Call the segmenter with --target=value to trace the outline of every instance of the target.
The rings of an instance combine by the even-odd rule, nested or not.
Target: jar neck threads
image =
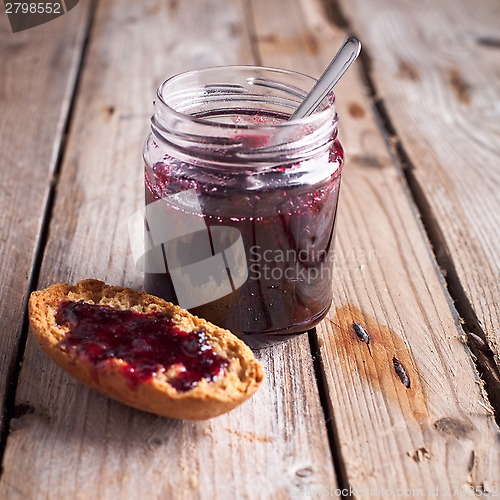
[[[209,68],[177,75],[160,85],[155,103],[155,113],[151,120],[151,127],[154,138],[167,152],[171,149],[172,155],[209,167],[238,166],[261,168],[279,164],[294,163],[320,156],[330,151],[337,134],[337,117],[334,104],[334,95],[330,94],[321,104],[318,111],[309,117],[289,122],[287,120],[315,82],[313,78],[289,71],[247,66],[232,66],[221,68]]]

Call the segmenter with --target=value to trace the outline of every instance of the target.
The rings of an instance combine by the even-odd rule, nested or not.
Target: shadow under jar
[[[333,249],[335,223],[343,160],[343,150],[337,138],[337,120],[333,94],[327,96],[312,116],[290,122],[286,121],[316,82],[313,78],[289,71],[258,67],[241,66],[208,68],[178,75],[164,82],[158,89],[151,132],[145,145],[146,231],[145,290],[187,308],[193,313],[232,331],[254,345],[263,345],[312,328],[326,315],[332,301]]]

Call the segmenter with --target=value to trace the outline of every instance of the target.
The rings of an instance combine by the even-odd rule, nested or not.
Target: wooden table
[[[1,499],[48,498],[276,498],[334,496],[350,488],[357,498],[500,496],[500,433],[494,417],[500,418],[500,327],[500,196],[500,3],[496,0],[467,1],[315,0],[82,0],[69,13],[42,26],[12,35],[6,15],[0,13],[0,318]],[[347,152],[338,222],[334,303],[328,316],[316,330],[287,343],[257,352],[267,372],[262,389],[248,402],[225,416],[202,423],[168,420],[129,409],[83,387],[50,362],[28,335],[26,300],[31,291],[53,283],[95,277],[114,284],[141,288],[141,277],[133,265],[127,235],[127,220],[143,201],[141,147],[147,134],[155,89],[164,78],[184,70],[224,64],[258,64],[291,69],[318,76],[348,33],[354,33],[364,42],[363,57],[337,87],[341,139]],[[371,335],[370,349],[355,336],[351,323],[360,322]],[[395,373],[394,358],[408,371],[410,388]]]

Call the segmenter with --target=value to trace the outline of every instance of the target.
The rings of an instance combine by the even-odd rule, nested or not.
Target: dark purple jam
[[[139,383],[149,381],[159,373],[164,373],[175,365],[178,374],[168,382],[179,392],[184,392],[193,388],[202,380],[212,381],[223,374],[229,362],[216,353],[209,344],[204,329],[187,333],[178,328],[167,314],[159,312],[142,313],[131,310],[119,310],[108,306],[88,304],[82,301],[77,302],[63,301],[59,306],[56,317],[57,323],[70,329],[58,345],[63,351],[75,353],[81,358],[89,362],[97,369],[105,369],[109,359],[119,359],[125,362],[122,367],[123,374],[128,380],[131,387],[136,387]]]
[[[269,334],[280,336],[303,332],[311,328],[321,320],[327,312],[332,301],[333,257],[333,241],[343,159],[343,150],[338,140],[333,140],[331,149],[322,157],[311,162],[281,164],[257,175],[240,167],[227,171],[216,171],[169,156],[165,157],[145,169],[146,205],[188,189],[195,189],[201,206],[203,219],[209,229],[218,226],[231,226],[240,232],[245,250],[248,270],[248,279],[241,287],[222,298],[191,309],[192,313],[241,335],[248,341]],[[145,290],[173,302],[177,302],[175,288],[168,272],[168,261],[165,257],[167,273],[145,272]],[[172,206],[167,201],[164,205],[164,218],[175,218],[175,210],[189,212],[189,207]],[[262,146],[263,139],[258,135],[254,138],[255,146]]]

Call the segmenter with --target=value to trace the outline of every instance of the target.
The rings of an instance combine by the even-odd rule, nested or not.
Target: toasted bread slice
[[[177,306],[149,294],[121,287],[109,286],[98,280],[88,279],[74,285],[58,284],[41,291],[32,292],[29,303],[29,316],[32,333],[41,347],[55,362],[79,381],[116,400],[138,409],[171,418],[201,420],[217,416],[231,410],[251,396],[258,388],[263,378],[263,369],[247,345],[230,332],[195,316]],[[123,359],[112,357],[104,363],[96,365],[75,349],[63,348],[64,340],[71,336],[68,325],[59,320],[58,310],[66,301],[107,306],[121,310],[133,310],[139,313],[164,313],[172,318],[173,324],[185,333],[203,331],[206,342],[216,354],[224,358],[226,366],[223,373],[211,380],[203,378],[193,387],[183,392],[178,391],[172,384],[172,370],[167,370],[132,386],[124,371],[127,364]]]

